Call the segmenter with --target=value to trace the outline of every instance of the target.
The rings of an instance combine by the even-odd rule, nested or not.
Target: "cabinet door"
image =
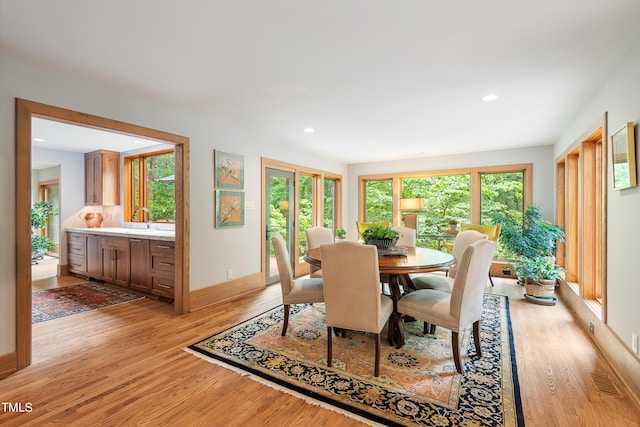
[[[97,278],[101,278],[101,264],[100,241],[100,236],[96,235],[88,235],[86,238],[86,251],[87,269],[87,273],[90,277]]]
[[[102,237],[101,242],[100,255],[102,264],[101,275],[104,281],[109,282],[123,286],[128,286],[129,276],[129,260],[128,239],[124,238],[108,237]]]
[[[101,164],[99,155],[92,154],[90,155],[85,155],[85,205],[99,205],[101,201],[101,181],[100,174]]]
[[[136,290],[147,293],[151,293],[151,284],[149,266],[149,240],[145,239],[129,239],[129,262],[130,266],[129,287]]]

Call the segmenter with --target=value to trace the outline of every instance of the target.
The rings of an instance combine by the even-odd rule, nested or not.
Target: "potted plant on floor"
[[[564,271],[555,264],[555,255],[556,243],[564,240],[565,233],[560,227],[542,219],[541,209],[538,205],[532,204],[526,209],[522,222],[510,217],[498,216],[493,221],[494,225],[501,224],[501,233],[499,239],[504,248],[513,255],[509,260],[513,266],[515,272],[521,284],[539,284],[543,280],[552,280],[555,288],[556,281],[563,277]],[[535,290],[535,287],[531,286],[527,290],[527,295]],[[546,288],[546,294],[548,294],[549,288]],[[549,298],[554,298],[552,294]]]
[[[384,250],[392,248],[397,242],[399,238],[399,233],[391,228],[380,225],[373,225],[365,230],[362,234],[362,237],[365,243],[369,245],[375,245],[378,249],[382,249]]]
[[[346,239],[346,231],[344,228],[340,228],[340,227],[336,229],[336,239],[341,240]]]
[[[55,249],[55,246],[46,236],[39,233],[40,230],[46,227],[50,217],[57,213],[52,204],[45,201],[41,201],[33,204],[31,211],[31,217],[32,233],[31,237],[32,247],[32,263],[36,264],[38,260],[43,259],[45,251],[51,251]]]

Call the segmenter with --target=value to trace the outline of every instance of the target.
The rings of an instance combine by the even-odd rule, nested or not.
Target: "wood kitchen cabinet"
[[[129,284],[129,288],[146,293],[151,293],[150,263],[149,244],[149,239],[129,239],[129,263],[130,267]]]
[[[110,206],[119,205],[120,190],[119,186],[120,178],[119,170],[120,160],[120,154],[117,152],[104,150],[85,153],[85,205],[93,205]]]
[[[100,244],[101,262],[101,280],[123,286],[128,286],[129,280],[129,242],[127,238],[111,237],[106,237],[102,236]]]
[[[84,276],[129,288],[147,294],[173,300],[175,283],[175,242],[145,238],[113,236],[80,232],[68,231],[68,271]]]
[[[151,284],[152,288],[151,290],[152,294],[167,298],[174,299],[175,275],[175,242],[171,241],[160,241],[150,240],[150,257],[151,263],[150,267]]]

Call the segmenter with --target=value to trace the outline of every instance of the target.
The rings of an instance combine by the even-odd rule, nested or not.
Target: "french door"
[[[295,208],[294,188],[295,177],[294,172],[269,168],[265,168],[265,188],[264,207],[266,228],[265,233],[266,241],[264,247],[266,252],[264,257],[265,261],[265,283],[269,285],[279,281],[278,269],[271,240],[273,233],[280,233],[284,239],[290,255],[289,263],[294,267],[295,246],[294,231],[295,227],[294,216]]]

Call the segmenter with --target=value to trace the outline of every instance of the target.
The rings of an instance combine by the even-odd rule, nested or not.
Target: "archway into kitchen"
[[[175,262],[175,292],[174,307],[176,313],[188,312],[188,255],[189,242],[188,211],[188,175],[189,139],[186,137],[48,105],[20,99],[16,99],[16,269],[16,340],[17,368],[22,369],[31,363],[32,343],[31,290],[31,230],[30,213],[32,198],[31,179],[32,143],[32,122],[34,118],[39,118],[153,140],[173,145],[175,152],[175,195],[176,199]]]

